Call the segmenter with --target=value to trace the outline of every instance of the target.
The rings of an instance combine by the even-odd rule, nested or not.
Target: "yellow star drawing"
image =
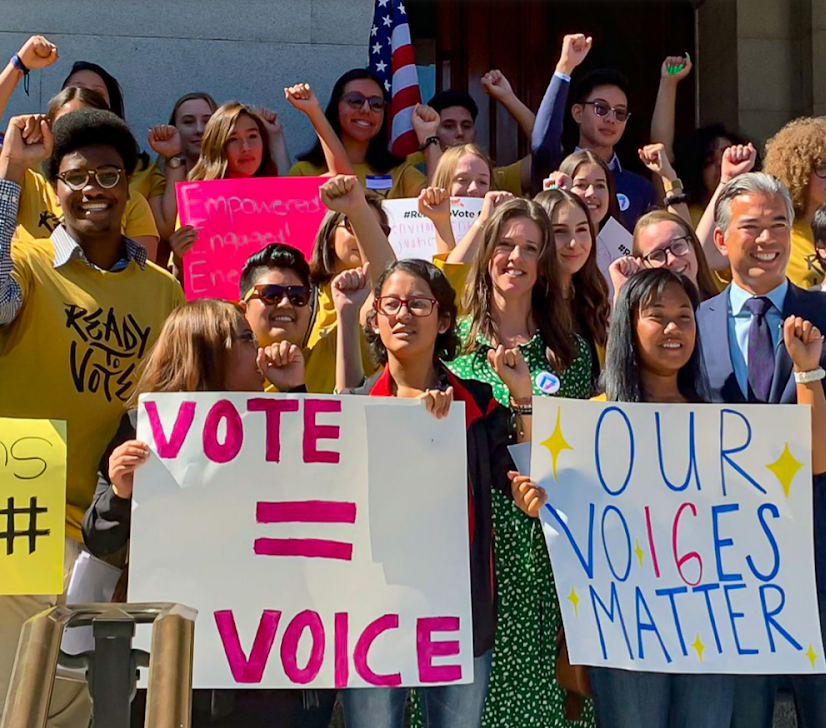
[[[804,653],[809,660],[814,670],[816,661],[819,657],[815,652],[811,644],[810,644],[808,649],[806,653]]]
[[[574,450],[565,439],[562,433],[560,420],[561,418],[561,407],[557,412],[557,416],[555,428],[552,434],[548,439],[544,440],[541,444],[548,449],[552,457],[553,471],[554,478],[558,483],[557,470],[557,461],[561,452],[565,450]]]
[[[578,618],[578,605],[580,600],[578,596],[574,587],[572,586],[569,596],[568,595],[567,600],[571,602],[574,608],[575,614]]]
[[[703,661],[703,654],[705,647],[701,640],[699,633],[697,633],[695,640],[691,645],[697,652],[700,663],[704,662]]]
[[[802,466],[802,464],[794,458],[790,451],[788,443],[786,443],[784,451],[776,461],[766,466],[777,478],[782,485],[785,497],[789,498],[790,487],[795,476]]]
[[[641,547],[638,539],[635,539],[635,547],[634,551],[639,561],[641,568],[643,565],[643,561],[645,552]]]

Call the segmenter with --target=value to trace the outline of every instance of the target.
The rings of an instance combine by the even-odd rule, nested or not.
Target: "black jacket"
[[[83,539],[90,552],[95,556],[101,558],[111,555],[125,546],[129,538],[131,518],[131,499],[124,499],[115,495],[111,487],[111,482],[108,477],[108,465],[111,452],[123,443],[136,438],[137,410],[131,409],[123,416],[116,433],[109,444],[99,464],[98,481],[92,504],[85,514],[82,526]]]
[[[516,469],[506,446],[515,443],[510,412],[495,401],[489,385],[477,381],[460,379],[441,366],[440,373],[440,390],[452,386],[454,390],[454,399],[465,403],[466,415],[471,588],[474,642],[474,656],[480,656],[494,647],[497,605],[494,562],[491,489],[496,488],[512,498],[508,471]],[[351,393],[375,396],[394,396],[390,371],[386,368]]]

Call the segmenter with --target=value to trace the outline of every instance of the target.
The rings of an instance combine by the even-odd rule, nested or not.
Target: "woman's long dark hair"
[[[605,366],[602,375],[602,385],[608,400],[620,402],[645,402],[641,388],[640,366],[636,328],[640,309],[654,297],[661,295],[668,285],[679,285],[688,297],[695,313],[699,305],[699,297],[696,287],[687,277],[664,268],[642,270],[632,275],[622,287],[614,308],[608,341]],[[699,336],[697,336],[692,354],[685,366],[679,371],[677,381],[679,391],[687,401],[701,403],[709,401],[708,388],[702,356]]]
[[[455,358],[459,345],[459,341],[456,326],[457,315],[456,294],[444,273],[430,262],[417,259],[408,259],[393,262],[379,277],[374,290],[374,301],[379,300],[385,283],[390,276],[397,272],[405,273],[420,279],[429,287],[437,304],[434,314],[449,320],[449,326],[446,331],[437,335],[434,350],[434,358],[443,361],[449,361]],[[382,365],[386,364],[388,359],[386,349],[379,336],[374,330],[375,319],[378,313],[375,307],[368,313],[366,324],[364,328],[366,339],[370,343],[376,362]]]
[[[582,268],[572,276],[573,294],[570,299],[573,320],[579,333],[601,347],[606,347],[610,316],[610,307],[608,301],[608,287],[605,279],[598,267],[596,259],[597,249],[596,233],[585,202],[572,192],[556,189],[544,191],[534,198],[547,212],[552,225],[555,211],[561,205],[573,205],[583,212],[588,223],[591,239],[591,249]],[[597,370],[598,374],[598,361],[596,361]]]
[[[339,103],[344,93],[344,89],[347,83],[354,80],[370,80],[376,83],[380,89],[384,99],[389,103],[386,90],[380,79],[367,69],[352,69],[341,76],[334,85],[329,102],[325,110],[325,114],[333,129],[337,135],[341,136],[341,125],[339,115]],[[389,135],[388,136],[387,109],[385,109],[384,119],[378,134],[370,141],[366,157],[367,164],[375,170],[385,174],[405,160],[394,156],[388,149]],[[325,167],[326,163],[320,141],[317,140],[313,147],[296,158],[302,161],[307,161],[318,167]]]

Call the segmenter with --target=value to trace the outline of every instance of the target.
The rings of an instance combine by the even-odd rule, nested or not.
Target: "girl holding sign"
[[[700,403],[708,401],[707,387],[697,335],[695,313],[699,303],[698,291],[687,276],[661,268],[635,273],[623,286],[615,306],[603,379],[606,393],[598,399],[621,402]],[[605,728],[623,728],[633,725],[660,728],[677,725],[729,728],[734,700],[734,679],[731,675],[673,674],[630,671],[606,668],[592,668],[590,673],[598,722]],[[819,368],[822,345],[821,332],[802,318],[791,316],[783,324],[783,340],[797,372],[811,372]],[[821,381],[797,383],[797,402],[813,407],[812,443],[822,443],[826,437],[826,402]],[[826,471],[826,454],[822,447],[812,447],[812,468],[814,475]]]
[[[474,618],[474,680],[473,684],[419,688],[426,725],[444,728],[479,727],[488,685],[496,617],[496,587],[491,568],[493,557],[491,511],[491,491],[512,494],[513,501],[528,514],[537,514],[541,491],[528,479],[520,478],[518,487],[511,488],[508,480],[517,478],[506,444],[531,440],[531,384],[529,370],[519,350],[498,346],[485,356],[511,392],[511,411],[497,404],[488,385],[458,378],[444,365],[457,353],[458,341],[455,325],[457,311],[454,292],[444,275],[432,264],[418,260],[398,261],[383,273],[374,290],[374,304],[366,329],[383,370],[351,393],[418,398],[438,419],[447,415],[454,399],[465,402],[471,531],[471,595]],[[402,728],[407,690],[403,688],[349,689],[343,692],[347,728]],[[338,361],[339,386],[349,385],[346,361]],[[339,359],[346,357],[347,343],[338,350]],[[511,414],[515,415],[516,433],[511,428]]]
[[[151,353],[147,359],[133,396],[133,404],[143,392],[177,392],[222,391],[261,392],[267,382],[285,392],[303,385],[303,361],[299,347],[286,342],[260,349],[241,309],[236,304],[207,299],[185,303],[169,316]],[[98,484],[93,502],[83,521],[83,538],[91,553],[101,558],[111,555],[126,546],[129,536],[134,473],[150,456],[147,444],[135,439],[137,409],[131,409],[124,417],[118,430],[101,461]],[[279,726],[327,727],[335,698],[334,691],[316,691],[307,708],[301,691],[222,691],[217,700],[209,690],[195,691],[193,727],[212,725],[211,713],[218,711],[222,726],[246,726],[259,721],[261,715],[280,716]]]
[[[463,298],[468,316],[460,321],[459,330],[463,343],[462,354],[448,366],[459,376],[490,384],[497,400],[506,407],[514,392],[490,363],[489,353],[499,346],[518,348],[530,370],[532,395],[557,395],[577,399],[590,397],[593,391],[591,353],[586,341],[575,333],[571,307],[564,297],[563,271],[548,216],[540,204],[520,198],[502,203],[482,229],[482,240],[471,267]],[[485,715],[485,725],[563,726],[565,694],[555,681],[556,638],[562,623],[555,594],[548,586],[553,583],[550,562],[539,522],[527,517],[499,492],[493,493],[493,518],[496,535],[496,580],[500,595],[495,656]]]

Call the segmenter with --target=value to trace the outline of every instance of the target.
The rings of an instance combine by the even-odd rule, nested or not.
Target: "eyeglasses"
[[[96,182],[101,188],[110,189],[116,186],[121,179],[121,175],[124,170],[115,166],[104,166],[96,170],[92,169],[85,170],[83,169],[71,170],[67,172],[60,173],[56,176],[65,183],[71,190],[78,191],[84,189],[89,183],[90,178],[94,178]]]
[[[667,262],[667,253],[670,252],[674,257],[679,258],[685,257],[688,253],[690,248],[690,236],[685,236],[676,238],[670,241],[669,245],[657,249],[642,258],[653,267],[663,267]]]
[[[354,231],[350,222],[348,218],[345,217],[339,225],[343,226],[350,234],[355,235]],[[383,223],[379,223],[380,228],[386,237],[389,237],[392,228],[388,225]]]
[[[617,122],[623,123],[627,121],[630,116],[630,112],[626,108],[622,107],[612,108],[610,105],[603,101],[587,101],[582,104],[586,106],[591,104],[594,108],[594,112],[598,117],[605,118],[612,114]]]
[[[400,313],[402,306],[406,306],[407,310],[412,316],[419,317],[426,317],[432,314],[435,305],[439,305],[435,299],[424,297],[413,297],[408,299],[404,299],[394,296],[384,296],[376,299],[374,306],[376,311],[386,316],[396,316]]]
[[[371,111],[383,111],[389,103],[384,98],[377,96],[367,97],[360,93],[356,92],[351,92],[342,96],[341,100],[345,102],[354,110],[361,109],[366,101]]]
[[[826,161],[815,166],[814,171],[816,176],[822,179],[826,179]]]
[[[291,304],[297,307],[303,307],[307,305],[310,297],[310,291],[308,287],[302,286],[284,286],[276,284],[256,284],[248,291],[243,300],[247,302],[253,299],[259,299],[266,305],[276,305],[286,296]]]

